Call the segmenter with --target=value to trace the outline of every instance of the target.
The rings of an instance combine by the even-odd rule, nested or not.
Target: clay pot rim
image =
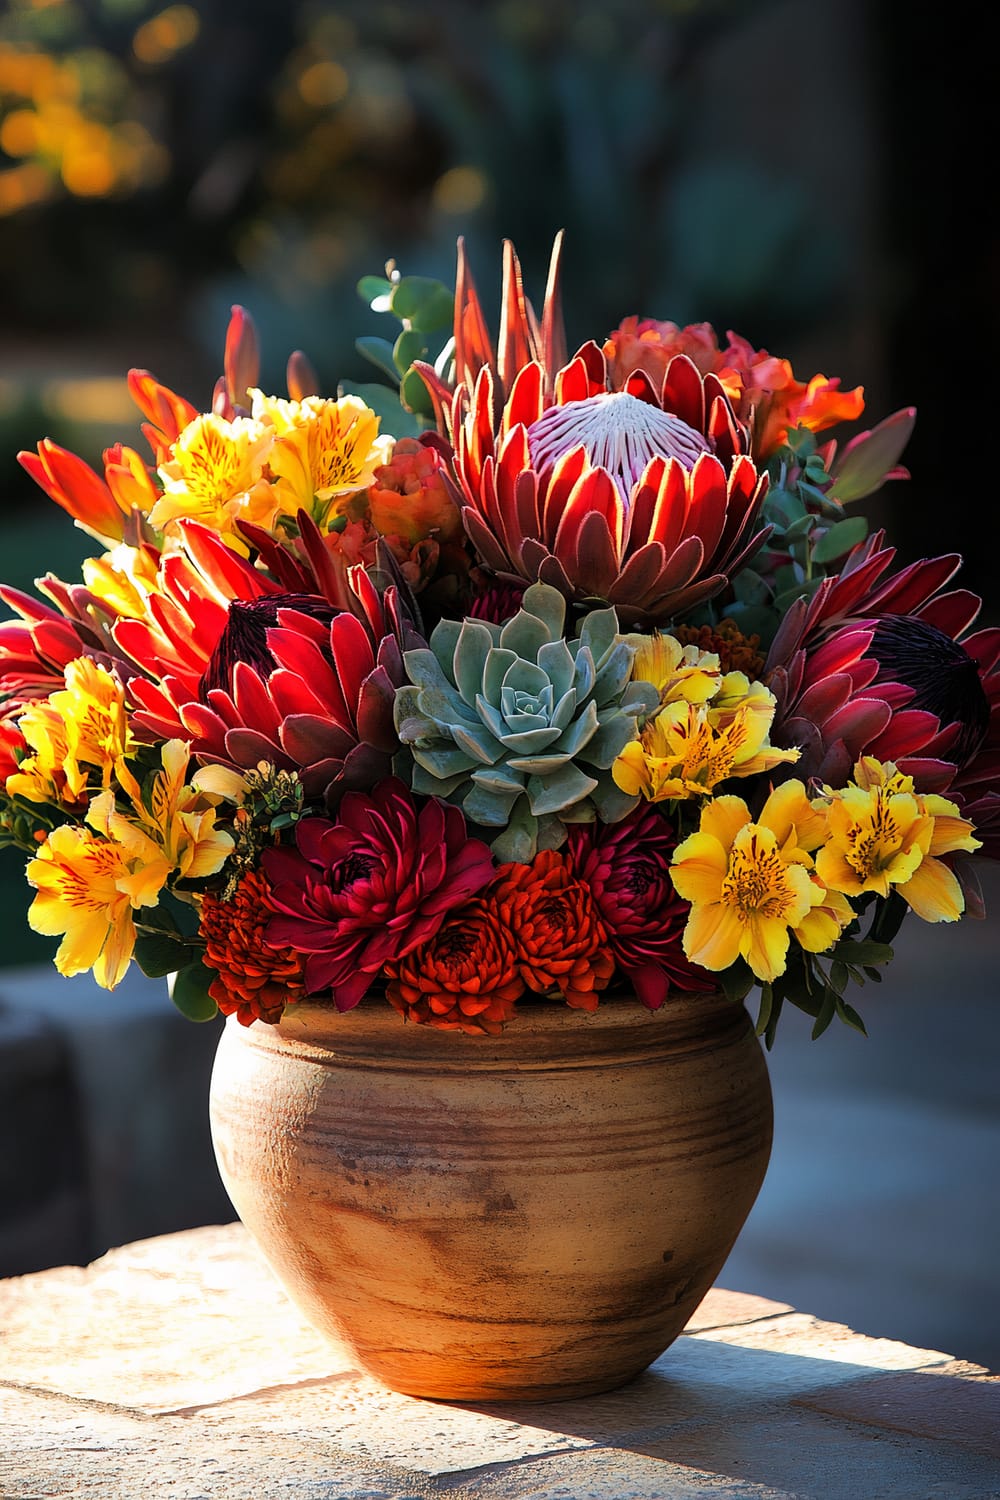
[[[271,1052],[292,1052],[329,1065],[348,1058],[353,1066],[425,1068],[448,1073],[484,1069],[604,1066],[609,1062],[646,1061],[652,1054],[687,1053],[716,1047],[728,1032],[734,1039],[750,1025],[744,1006],[727,998],[721,990],[704,993],[673,993],[659,1010],[650,1011],[629,991],[621,990],[603,997],[596,1011],[587,1012],[554,1002],[524,1005],[498,1036],[474,1035],[406,1022],[379,993],[372,993],[355,1008],[342,1014],[328,1001],[304,999],[288,1006],[277,1026],[256,1021],[247,1029],[231,1015],[226,1026],[248,1047]]]

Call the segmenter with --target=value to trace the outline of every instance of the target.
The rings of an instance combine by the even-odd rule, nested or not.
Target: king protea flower
[[[748,455],[749,439],[716,375],[703,376],[688,356],[678,353],[656,383],[641,371],[613,390],[604,353],[595,343],[586,344],[567,365],[553,365],[563,342],[556,308],[557,260],[540,325],[524,297],[516,258],[508,247],[499,357],[493,355],[478,300],[460,272],[456,314],[456,387],[452,395],[426,367],[419,367],[435,400],[442,432],[453,441],[466,530],[487,569],[506,582],[548,582],[576,603],[613,603],[624,623],[652,624],[693,608],[718,594],[767,536],[757,523],[766,483]]]

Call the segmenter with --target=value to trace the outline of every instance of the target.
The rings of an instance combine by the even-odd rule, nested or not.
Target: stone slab
[[[389,1392],[355,1368],[347,1349],[321,1339],[305,1326],[238,1223],[160,1237],[115,1250],[87,1269],[68,1267],[0,1283],[0,1495],[5,1500],[129,1500],[148,1492],[163,1500],[253,1500],[287,1495],[296,1500],[663,1500],[946,1500],[1000,1500],[1000,1469],[994,1453],[996,1382],[943,1354],[865,1336],[775,1303],[718,1289],[708,1297],[686,1333],[640,1378],[620,1390],[573,1402],[473,1405],[420,1401]]]
[[[849,1420],[927,1438],[963,1443],[1000,1461],[1000,1377],[988,1375],[972,1366],[956,1365],[887,1377],[847,1382],[833,1389],[816,1392],[798,1399],[802,1405]]]

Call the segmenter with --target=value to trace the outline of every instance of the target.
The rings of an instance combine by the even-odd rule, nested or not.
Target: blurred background
[[[907,459],[915,476],[863,504],[874,523],[888,526],[903,560],[956,548],[966,553],[965,584],[986,596],[985,620],[996,624],[1000,599],[988,548],[994,499],[970,447],[998,338],[998,232],[979,152],[993,82],[972,6],[959,3],[921,18],[904,0],[563,0],[285,1],[8,0],[0,15],[0,537],[3,579],[22,587],[46,568],[71,578],[91,545],[25,477],[13,454],[47,435],[94,462],[111,440],[141,441],[123,378],[129,366],[145,367],[200,406],[209,403],[231,304],[249,307],[263,336],[265,388],[281,390],[286,353],[305,348],[325,384],[373,378],[353,347],[356,336],[383,331],[354,288],[392,257],[404,272],[452,278],[456,235],[465,234],[483,301],[496,307],[502,237],[512,238],[539,299],[553,233],[566,229],[566,310],[571,342],[604,335],[630,313],[732,329],[792,362],[800,379],[820,371],[866,387],[868,426],[906,403],[920,412]],[[893,1235],[916,1238],[920,1275],[941,1282],[938,1181],[966,1172],[989,1206],[948,1199],[950,1236],[969,1252],[955,1294],[933,1326],[938,1343],[1000,1354],[994,1266],[998,1259],[997,904],[973,938],[915,945],[909,969],[889,978],[871,1042],[837,1038],[820,1066],[805,1034],[775,1065],[775,1080],[825,1115],[827,1152],[771,1172],[808,1244],[790,1235],[777,1207],[736,1266],[744,1285],[851,1320],[850,1281],[891,1297]],[[148,1208],[98,1228],[92,1203],[74,1229],[35,1235],[33,1264],[99,1253],[110,1234],[152,1233],[226,1213],[217,1186],[192,1165],[189,1197],[150,1193]],[[905,1149],[877,1170],[878,1138],[859,1161],[837,1140],[863,1143],[836,1112],[905,1093],[920,1141],[922,1192]],[[20,856],[0,855],[0,961],[13,966],[0,997],[34,994],[21,966],[48,960],[52,947],[28,933]],[[908,1158],[911,1176],[898,1217],[850,1220],[841,1210],[852,1183],[882,1204]],[[836,1234],[862,1242],[889,1235],[859,1275],[845,1276]],[[210,1058],[211,1028],[156,1043],[163,1055]],[[925,1336],[911,1318],[932,1300],[925,1278],[889,1330],[914,1342]],[[929,1160],[935,1110],[968,1128]],[[84,1013],[91,993],[73,982],[48,1016]],[[813,1191],[833,1197],[808,1231],[801,1189],[809,1173]],[[55,1131],[51,1171],[71,1172],[74,1146]],[[779,1104],[779,1151],[806,1124]],[[119,1015],[107,1036],[120,1071],[130,1069]],[[818,1291],[803,1275],[817,1264],[830,1270]],[[205,1150],[200,1122],[184,1149]],[[833,1099],[838,1082],[865,1100]]]

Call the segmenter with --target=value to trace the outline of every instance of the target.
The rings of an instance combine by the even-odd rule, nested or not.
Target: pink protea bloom
[[[338,1009],[345,1012],[359,1003],[386,962],[397,962],[438,932],[447,915],[481,890],[494,874],[492,855],[484,842],[469,837],[461,810],[431,798],[421,806],[399,779],[389,778],[367,794],[349,793],[344,797],[336,823],[322,818],[305,818],[296,828],[297,848],[265,849],[263,863],[277,915],[268,922],[267,941],[277,948],[292,947],[305,954],[306,991],[313,994],[329,991]]]
[[[617,965],[644,1005],[653,1010],[660,1008],[672,990],[709,991],[716,987],[716,980],[686,958],[681,944],[690,906],[677,895],[670,877],[670,864],[677,840],[670,823],[657,811],[646,804],[614,825],[590,824],[571,827],[563,854],[574,876],[590,888]]]

